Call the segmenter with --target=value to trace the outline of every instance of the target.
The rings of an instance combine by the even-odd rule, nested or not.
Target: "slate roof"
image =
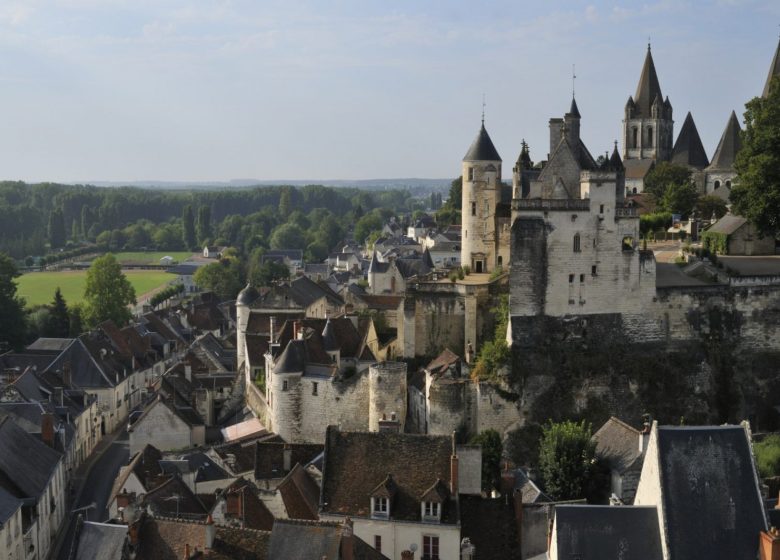
[[[322,512],[357,517],[370,517],[370,498],[377,487],[391,475],[396,491],[390,505],[390,519],[420,521],[420,499],[439,478],[449,487],[450,479],[450,458],[453,444],[451,438],[442,436],[389,433],[340,432],[336,426],[328,426],[326,434],[322,495]],[[442,522],[450,524],[459,522],[455,501],[450,500],[443,505]]]
[[[97,331],[93,331],[82,335],[73,341],[48,367],[46,371],[61,371],[66,365],[70,366],[71,384],[76,387],[87,389],[114,387],[126,377],[126,372],[132,371],[130,361],[124,358],[118,353],[105,336]]]
[[[273,249],[266,252],[264,256],[276,257],[278,256],[285,257],[293,261],[303,261],[303,251],[299,249]]]
[[[290,444],[277,441],[257,441],[254,448],[254,460],[255,476],[257,480],[281,478],[289,474],[284,469],[284,448],[290,449],[291,454],[291,467],[298,463],[306,465],[324,450],[324,446],[320,444],[308,444],[294,443]]]
[[[706,231],[710,232],[723,233],[723,234],[730,235],[734,233],[748,222],[745,218],[732,214],[726,214]]]
[[[629,558],[633,560],[663,560],[659,519],[656,507],[640,507],[573,505],[558,505],[555,509],[555,530],[558,559],[602,560],[606,559]],[[690,556],[672,556],[672,558],[714,558],[713,556],[694,554]],[[691,541],[694,546],[698,544],[692,534]],[[755,539],[757,545],[757,533]]]
[[[672,156],[672,162],[676,164],[692,167],[701,170],[710,164],[691,113],[688,112],[673,149]]]
[[[574,97],[572,97],[572,100],[570,108],[567,114],[572,116],[576,118],[581,118],[581,116],[577,106],[576,101]],[[521,158],[522,156],[522,150],[521,152]],[[526,155],[527,157],[527,153],[526,151]]]
[[[131,473],[135,473],[140,482],[147,491],[152,489],[167,479],[162,470],[159,463],[162,459],[162,455],[160,451],[150,444],[146,444],[143,449],[135,454],[128,465],[121,468],[114,482],[111,492],[111,498],[122,492]]]
[[[372,253],[372,257],[368,269],[368,273],[385,273],[389,269],[390,263],[384,262],[380,262],[377,255],[377,251],[375,249]]]
[[[649,118],[651,115],[651,108],[656,98],[663,99],[663,97],[651,52],[649,44],[636,92],[633,98],[635,109],[634,116],[643,116]]]
[[[178,514],[187,516],[188,518],[197,517],[205,518],[208,513],[204,506],[179,476],[173,476],[163,483],[144,494],[143,503],[153,511],[155,516],[174,517]]]
[[[418,256],[413,257],[397,258],[394,263],[399,272],[404,279],[408,279],[415,276],[420,277],[424,276],[430,273],[432,269],[425,261],[424,259]]]
[[[485,127],[483,122],[480,130],[463,159],[464,162],[471,161],[502,161]]]
[[[15,496],[0,486],[0,527],[2,527],[15,513],[22,505],[22,502]]]
[[[287,515],[291,519],[314,520],[319,519],[318,512],[320,489],[318,485],[300,463],[296,463],[284,480],[278,485],[277,489],[282,498]]]
[[[659,475],[662,487],[662,505],[664,512],[667,546],[671,559],[703,558],[729,560],[756,558],[759,532],[768,528],[758,484],[757,474],[749,441],[744,428],[740,426],[672,427],[657,427],[658,463]]]
[[[623,162],[626,179],[643,179],[655,165],[654,160],[646,159],[630,159]]]
[[[277,520],[272,531],[269,546],[268,560],[341,558],[341,546],[343,526],[335,523],[313,522],[286,520]],[[368,545],[358,537],[353,535],[353,560],[386,560],[386,557]]]
[[[769,69],[762,95],[765,99],[769,94],[770,85],[772,80],[775,76],[780,75],[780,42],[779,42]]]
[[[22,429],[8,415],[3,415],[0,419],[0,479],[0,486],[4,477],[22,494],[16,498],[33,498],[37,500],[45,490],[50,480],[62,459],[62,455]],[[5,487],[10,493],[11,488]]]
[[[34,342],[27,346],[26,349],[31,352],[44,352],[58,354],[66,348],[73,340],[73,338],[52,338],[40,337]]]
[[[740,124],[735,112],[732,111],[708,169],[709,170],[720,170],[733,171],[736,156],[742,146]]]
[[[615,417],[611,417],[593,436],[596,446],[595,452],[597,457],[605,462],[613,470],[622,473],[629,469],[641,454],[639,444],[641,433],[636,429]]]
[[[77,546],[70,560],[115,560],[123,558],[123,553],[128,533],[127,525],[90,522],[79,519],[77,529]]]
[[[235,302],[239,305],[250,305],[253,301],[259,297],[259,293],[252,285],[248,283],[246,287],[240,291]]]

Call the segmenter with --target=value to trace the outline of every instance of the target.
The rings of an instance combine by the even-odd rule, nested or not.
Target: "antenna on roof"
[[[575,94],[575,85],[576,75],[575,68],[575,64],[572,64],[572,97],[574,100]]]
[[[485,109],[486,105],[485,100],[485,94],[483,91],[482,110],[482,125],[484,125],[485,117]]]

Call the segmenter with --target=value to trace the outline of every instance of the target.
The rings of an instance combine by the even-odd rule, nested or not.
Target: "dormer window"
[[[422,520],[429,522],[440,522],[441,518],[441,503],[427,501],[422,503]]]
[[[389,519],[390,515],[390,506],[392,499],[395,494],[397,487],[391,475],[389,473],[386,478],[371,492],[371,517],[379,519]]]
[[[372,517],[378,517],[385,518],[389,517],[389,507],[388,498],[376,497],[372,499]]]
[[[420,497],[421,517],[422,522],[437,523],[441,522],[442,509],[443,505],[449,496],[449,490],[441,479],[437,479],[435,483]]]

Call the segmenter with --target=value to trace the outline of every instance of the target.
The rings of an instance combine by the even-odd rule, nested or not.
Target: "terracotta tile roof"
[[[320,519],[318,515],[320,487],[300,464],[296,464],[287,476],[279,485],[277,489],[282,498],[288,517],[294,519],[315,520]]]
[[[458,374],[460,371],[460,357],[447,348],[442,351],[440,355],[428,364],[425,369],[433,375],[438,376],[445,374],[452,366],[457,366]]]
[[[229,502],[235,499],[240,509],[233,511],[229,505],[227,509],[227,514],[231,519],[235,519],[244,524],[246,528],[268,531],[272,529],[274,522],[274,517],[261,499],[257,496],[257,488],[241,476],[225,489],[223,496]]]
[[[322,496],[323,512],[356,517],[370,517],[370,498],[377,487],[391,475],[393,483],[397,489],[390,503],[390,516],[394,519],[420,521],[420,498],[439,478],[448,486],[450,482],[450,458],[452,450],[452,441],[450,437],[388,433],[340,432],[336,426],[328,426],[326,437]],[[443,523],[458,523],[458,518],[455,501],[449,500],[444,504],[442,519]]]

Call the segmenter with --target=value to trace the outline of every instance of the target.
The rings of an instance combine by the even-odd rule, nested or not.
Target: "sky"
[[[421,178],[445,178],[459,176],[461,160],[478,130],[485,97],[485,124],[504,162],[504,179],[509,179],[523,139],[529,143],[533,160],[546,159],[549,141],[547,121],[567,111],[572,97],[572,64],[576,65],[576,98],[582,117],[582,137],[594,156],[607,151],[620,135],[624,104],[636,88],[649,37],[662,91],[673,104],[676,136],[687,112],[691,110],[707,152],[711,157],[732,109],[741,117],[747,100],[761,93],[780,32],[780,3],[776,0],[605,2],[594,1],[330,0],[325,1],[263,0],[182,1],[178,0],[1,0],[0,5],[0,178],[31,181],[190,181]]]

